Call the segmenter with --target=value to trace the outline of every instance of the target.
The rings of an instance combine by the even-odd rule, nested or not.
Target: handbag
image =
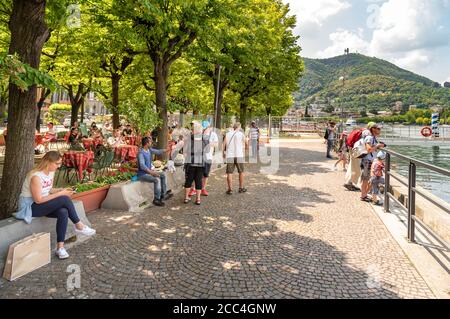
[[[184,165],[185,159],[183,155],[184,154],[177,154],[177,155],[174,160],[174,165],[177,166],[182,166]]]
[[[354,145],[352,151],[352,157],[355,158],[361,158],[367,155],[368,153],[366,146],[364,142],[364,139],[359,139]]]
[[[4,270],[3,277],[8,280],[12,281],[21,277],[37,269],[50,263],[51,259],[50,248],[50,233],[39,233],[27,237],[10,245],[9,248]]]

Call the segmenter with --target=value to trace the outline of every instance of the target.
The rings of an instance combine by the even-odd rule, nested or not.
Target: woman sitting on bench
[[[70,189],[52,189],[55,172],[62,163],[61,155],[55,151],[49,151],[42,159],[36,168],[29,172],[24,182],[19,200],[19,211],[14,216],[19,219],[23,219],[26,223],[30,224],[33,217],[42,217],[57,218],[56,230],[57,236],[57,244],[56,255],[61,259],[67,259],[69,255],[64,247],[64,243],[68,221],[69,218],[74,224],[75,233],[81,235],[90,236],[94,235],[96,231],[80,221],[70,197],[74,192]]]

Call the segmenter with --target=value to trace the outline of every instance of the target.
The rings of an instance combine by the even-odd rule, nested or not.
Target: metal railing
[[[439,128],[439,137],[428,138],[422,137],[421,131],[424,126],[412,125],[404,126],[406,125],[396,125],[384,124],[381,133],[381,138],[385,139],[404,140],[429,140],[429,139],[446,141],[450,139],[450,126],[440,125]]]
[[[433,198],[427,193],[416,187],[416,175],[417,167],[421,167],[443,175],[444,176],[450,177],[450,171],[403,155],[390,150],[386,150],[385,182],[384,201],[384,212],[390,212],[390,200],[392,200],[399,205],[403,210],[407,211],[407,237],[410,242],[415,242],[415,224],[416,222],[425,229],[436,239],[448,249],[450,249],[446,241],[441,238],[429,227],[416,217],[416,194],[420,195],[421,197],[430,202],[444,211],[448,214],[450,214],[449,208]],[[391,158],[392,156],[410,163],[409,164],[408,182],[405,182],[401,176],[391,171]],[[391,182],[391,178],[396,180],[408,188],[408,198],[406,206],[401,203],[394,195],[390,193]]]

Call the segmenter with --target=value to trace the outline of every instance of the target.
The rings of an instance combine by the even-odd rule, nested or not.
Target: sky
[[[290,5],[291,13],[297,15],[297,26],[294,32],[300,36],[299,44],[302,48],[302,56],[312,58],[326,58],[344,54],[344,49],[349,48],[351,53],[359,53],[387,60],[401,67],[439,82],[450,81],[450,0],[282,0]]]

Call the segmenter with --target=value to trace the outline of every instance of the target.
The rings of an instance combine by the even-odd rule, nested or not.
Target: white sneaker
[[[83,226],[85,227],[81,230],[78,230],[75,225],[74,227],[76,235],[77,234],[85,236],[91,236],[95,235],[96,231],[97,230],[93,229],[86,225]]]
[[[70,256],[69,255],[65,249],[66,248],[60,248],[55,251],[56,256],[60,259],[66,259]]]

